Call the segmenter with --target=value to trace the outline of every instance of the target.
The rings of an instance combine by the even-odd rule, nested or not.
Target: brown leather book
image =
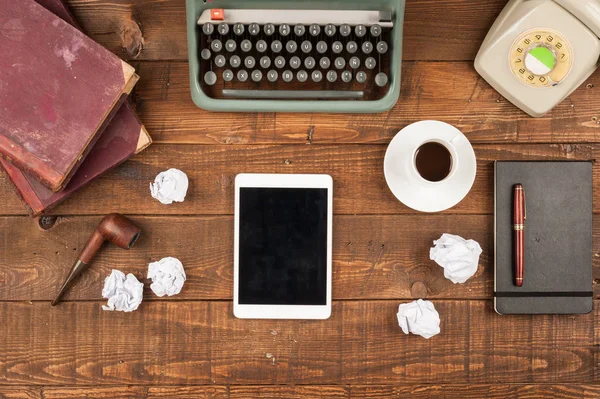
[[[135,84],[138,79],[133,68],[75,28],[33,0],[0,0],[0,83],[0,155],[56,193],[64,188]]]
[[[32,216],[37,216],[57,205],[77,190],[89,183],[105,172],[113,168],[144,149],[151,144],[151,138],[127,101],[116,114],[69,183],[63,191],[55,193],[27,175],[10,163],[0,158],[0,169],[3,169]],[[78,26],[68,9],[61,0],[35,0],[39,3],[74,26]]]

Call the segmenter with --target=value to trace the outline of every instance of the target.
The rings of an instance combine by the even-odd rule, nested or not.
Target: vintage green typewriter
[[[367,1],[345,0],[318,1],[288,0],[187,0],[187,24],[192,98],[197,105],[205,110],[252,112],[336,112],[359,113],[380,112],[390,109],[397,102],[400,91],[402,40],[405,0],[373,0]]]

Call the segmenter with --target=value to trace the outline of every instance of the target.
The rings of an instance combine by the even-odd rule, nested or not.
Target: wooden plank
[[[187,59],[187,43],[185,9],[185,2],[178,0],[68,0],[69,5],[86,33],[110,50],[127,59],[138,58],[148,60],[180,60]],[[406,60],[472,60],[494,20],[505,4],[505,0],[480,0],[476,2],[461,0],[430,1],[426,0],[408,0],[405,14],[403,55]],[[138,47],[143,38],[143,49],[140,54]]]
[[[345,302],[342,308],[343,330],[343,381],[351,383],[384,383],[391,380],[406,383],[416,383],[424,380],[448,383],[467,380],[471,383],[500,382],[523,383],[564,381],[565,378],[574,382],[597,381],[597,365],[592,361],[597,348],[586,347],[585,342],[593,338],[592,315],[581,316],[500,316],[494,313],[491,302],[435,302],[441,318],[441,328],[445,333],[428,340],[405,340],[413,337],[399,336],[395,323],[396,302]],[[351,327],[346,329],[346,322],[351,323]]]
[[[95,387],[97,386],[77,387],[10,387],[0,386],[0,398],[3,399],[101,399],[147,399],[148,388],[139,386]],[[197,395],[198,399],[204,399],[206,396]],[[207,387],[206,392],[211,391]]]
[[[338,216],[334,217],[333,256],[333,295],[335,300],[358,299],[399,299],[422,298],[485,299],[492,298],[493,274],[493,217],[489,216]],[[134,274],[141,281],[145,281],[148,263],[166,256],[175,256],[183,262],[188,280],[179,296],[162,300],[228,300],[232,299],[233,275],[233,218],[228,217],[135,217],[134,221],[142,228],[143,234],[135,246],[129,252],[108,244],[102,249],[91,265],[66,295],[64,300],[103,300],[101,294],[104,279],[115,268]],[[49,300],[53,299],[72,263],[99,221],[100,217],[70,217],[58,219],[46,232],[25,218],[0,218],[0,229],[3,235],[0,245],[3,260],[0,264],[0,300],[10,301]],[[454,284],[443,277],[443,269],[429,259],[429,250],[433,240],[439,238],[442,232],[450,232],[478,241],[483,249],[478,272],[466,284]],[[595,293],[600,297],[600,257],[597,253],[594,259]],[[600,223],[594,223],[594,248],[600,247]],[[158,300],[146,284],[145,300]]]
[[[594,319],[600,316],[597,302],[592,314],[577,316],[499,316],[492,310],[490,301],[434,301],[441,316],[441,334],[429,340],[403,334],[396,322],[397,301],[360,301],[334,302],[332,318],[326,321],[242,320],[233,318],[231,302],[163,302],[144,302],[138,311],[129,314],[103,312],[98,302],[67,303],[53,309],[46,303],[0,302],[0,320],[11,320],[11,329],[0,329],[0,341],[4,349],[0,357],[0,385],[94,385],[269,384],[419,384],[435,381],[439,384],[467,381],[474,384],[508,383],[597,384],[598,367],[594,359],[597,349],[594,344]]]
[[[600,129],[598,109],[600,105],[596,92],[600,86],[600,72],[596,73],[567,99],[560,104],[545,117],[531,118],[504,99],[475,72],[472,62],[404,62],[400,100],[391,111],[378,114],[216,113],[201,110],[193,104],[189,91],[188,64],[178,62],[142,62],[135,64],[142,78],[136,89],[137,110],[156,142],[190,144],[236,144],[287,143],[291,144],[350,143],[388,143],[397,132],[408,124],[425,119],[437,119],[456,125],[474,143],[499,142],[544,143],[592,142],[598,140]]]
[[[490,216],[451,216],[446,217],[436,216],[368,216],[362,217],[344,216],[334,217],[333,293],[335,299],[438,297],[443,298],[490,298],[492,288],[489,252],[493,222]],[[93,264],[81,277],[64,299],[69,300],[102,300],[101,291],[104,279],[114,267],[134,274],[142,281],[146,277],[148,262],[157,260],[165,256],[175,256],[184,263],[188,280],[181,294],[173,299],[232,299],[233,219],[228,217],[137,217],[133,220],[141,227],[143,232],[135,247],[128,251],[108,245],[98,255]],[[58,220],[47,232],[25,218],[0,218],[0,230],[7,239],[1,242],[0,248],[4,261],[0,263],[0,300],[52,300],[70,266],[99,221],[100,217],[67,217]],[[429,259],[428,252],[433,240],[439,238],[441,231],[451,231],[479,241],[484,249],[479,272],[466,285],[455,285],[443,277],[443,270]],[[145,299],[157,299],[147,285]]]
[[[363,399],[404,398],[410,396],[411,399],[449,399],[453,398],[474,399],[486,398],[491,399],[537,398],[552,399],[593,399],[600,396],[600,385],[566,384],[562,385],[508,384],[467,384],[403,385],[397,386],[389,385],[361,385],[339,386],[332,385],[294,386],[189,386],[151,387],[133,386],[101,387],[45,387],[37,388],[21,387],[17,388],[7,387],[0,387],[0,398],[7,399],[141,399],[167,398],[188,399],[240,399],[244,398],[269,399],[300,399],[304,398],[325,399]]]
[[[227,392],[226,399],[237,399],[248,398],[259,399],[263,398],[268,399],[302,399],[306,398],[317,399],[325,398],[336,399],[350,399],[347,388],[343,386],[325,386],[321,385],[315,386],[254,386],[229,386]],[[149,392],[148,399],[165,397],[174,398],[196,398],[205,392],[205,387],[183,387],[169,388],[171,387],[160,388],[150,387]]]
[[[0,303],[0,320],[10,320],[10,329],[0,329],[0,342],[3,349],[0,353],[0,384],[105,384],[176,383],[205,384],[210,382],[208,303],[190,302],[182,306],[166,303],[159,303],[149,312],[140,311],[131,313],[102,311],[99,303],[66,303],[51,309],[47,303],[5,303]]]
[[[42,394],[42,389],[38,388],[30,387],[10,387],[0,386],[0,398],[5,399],[43,399]]]
[[[406,214],[415,212],[402,204],[393,196],[385,181],[383,173],[383,163],[386,145],[300,146],[204,146],[154,145],[115,170],[104,175],[91,185],[84,188],[50,213],[57,214],[105,214],[111,212],[118,212],[126,214],[175,214],[179,215],[198,214],[233,214],[234,176],[240,172],[283,173],[328,173],[334,178],[334,213],[339,214]],[[467,197],[459,205],[444,213],[483,214],[493,214],[493,160],[553,160],[598,159],[599,144],[565,145],[478,145],[474,146],[478,161],[478,173],[473,187]],[[166,206],[151,198],[149,191],[149,184],[159,172],[172,167],[179,168],[188,174],[191,182],[185,202]],[[0,203],[5,204],[0,211],[4,215],[26,213],[3,175],[0,179]],[[596,164],[594,168],[595,181],[600,181],[600,166]],[[594,198],[600,198],[600,185],[594,187]],[[600,211],[600,201],[595,201],[595,212]]]
[[[454,399],[458,398],[467,399],[531,399],[537,398],[552,399],[592,399],[600,396],[600,387],[596,385],[533,385],[512,384],[482,385],[478,384],[460,385],[454,384],[450,385],[431,385],[409,386],[375,386],[349,387],[349,398],[389,398],[434,399]]]
[[[42,399],[78,399],[84,397],[88,399],[152,399],[156,398],[205,399],[231,399],[237,396],[230,394],[230,388],[225,386],[182,386],[158,387],[148,386],[144,387],[140,386],[129,386],[125,387],[57,387],[44,387],[39,389],[39,396],[31,396],[31,398]],[[291,392],[321,392],[320,386],[306,389],[300,387],[296,389],[292,388],[287,391]],[[259,388],[255,398],[261,397],[265,398],[270,397],[261,393],[264,388]],[[269,389],[267,386],[266,391],[278,391],[275,389]],[[332,387],[335,389],[344,391],[344,388]],[[10,395],[6,395],[6,399],[13,399]],[[324,392],[333,390],[325,387]],[[1,386],[0,388],[0,395],[3,394]],[[18,395],[14,399],[20,399]],[[248,387],[251,391],[253,387]]]

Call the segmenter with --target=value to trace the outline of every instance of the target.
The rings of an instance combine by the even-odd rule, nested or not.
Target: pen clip
[[[524,215],[524,220],[526,220],[527,212],[527,205],[525,193],[524,186],[522,189],[523,197]]]

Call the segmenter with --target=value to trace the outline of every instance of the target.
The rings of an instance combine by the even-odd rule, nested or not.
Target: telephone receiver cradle
[[[485,39],[475,59],[475,69],[488,83],[508,100],[533,117],[541,117],[562,101],[586,80],[597,69],[600,59],[600,0],[510,0],[496,20]]]

